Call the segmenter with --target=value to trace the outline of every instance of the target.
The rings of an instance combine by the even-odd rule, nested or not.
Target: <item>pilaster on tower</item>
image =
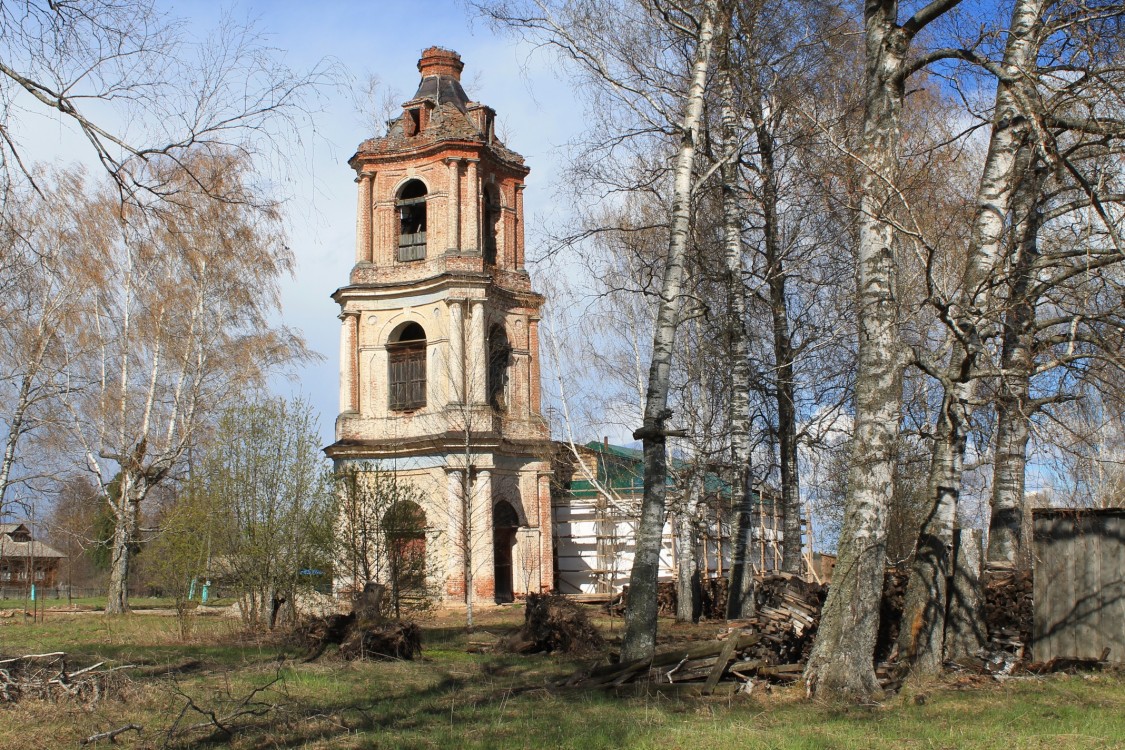
[[[543,297],[534,292],[524,262],[523,190],[529,170],[523,158],[495,136],[495,110],[470,99],[460,82],[464,64],[456,52],[433,46],[420,55],[418,88],[383,135],[363,141],[348,163],[356,172],[357,204],[355,261],[346,283],[333,294],[341,313],[340,411],[336,423],[336,441],[325,450],[337,464],[394,471],[426,493],[426,555],[435,554],[442,589],[451,597],[502,598],[550,586],[550,498],[541,484],[550,471],[548,431],[540,410],[538,324]],[[443,547],[454,543],[457,523],[486,530],[488,538],[472,539],[474,564],[486,565],[468,593],[455,561],[466,552]],[[536,568],[513,575],[513,559]]]

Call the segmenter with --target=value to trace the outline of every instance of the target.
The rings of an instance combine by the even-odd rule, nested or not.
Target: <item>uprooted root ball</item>
[[[562,596],[547,594],[529,594],[526,601],[525,620],[523,627],[505,642],[507,649],[516,653],[536,653],[545,652],[575,654],[586,653],[604,648],[604,640],[598,630],[589,620],[586,612],[581,606]]]

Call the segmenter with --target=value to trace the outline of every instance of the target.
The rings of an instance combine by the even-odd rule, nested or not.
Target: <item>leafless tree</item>
[[[12,483],[27,484],[36,478],[53,475],[55,468],[44,462],[20,462],[20,453],[29,438],[58,423],[58,404],[65,393],[81,385],[85,379],[68,377],[66,370],[69,356],[80,353],[84,344],[78,325],[86,276],[88,241],[83,224],[92,210],[82,173],[63,177],[55,172],[39,175],[40,190],[20,189],[7,195],[7,211],[0,212],[0,231],[5,245],[0,276],[3,293],[0,297],[0,335],[4,342],[0,372],[0,391],[3,395],[3,419],[6,429],[0,475],[0,513],[7,512]]]
[[[894,455],[902,403],[902,375],[906,359],[898,321],[896,248],[899,243],[897,213],[902,207],[895,190],[906,80],[917,65],[911,58],[914,41],[922,31],[957,5],[959,0],[932,0],[902,21],[897,1],[881,0],[864,6],[864,72],[865,98],[863,135],[859,151],[853,155],[863,169],[859,200],[857,257],[859,338],[855,395],[855,423],[846,502],[837,566],[805,677],[810,694],[863,700],[880,691],[872,665],[882,587],[886,536],[886,513],[893,489]]]
[[[281,63],[279,52],[268,47],[258,30],[227,15],[206,40],[190,37],[186,25],[159,10],[152,0],[94,0],[90,2],[34,0],[0,6],[0,167],[6,186],[19,176],[36,182],[32,161],[43,156],[28,152],[26,138],[31,119],[52,114],[73,125],[115,183],[121,197],[142,206],[185,189],[184,180],[171,177],[168,169],[149,169],[150,163],[176,162],[188,174],[200,163],[197,154],[228,155],[234,151],[246,156],[282,144],[281,133],[292,128],[309,109],[310,95],[329,78],[325,65],[309,73],[296,73]],[[193,181],[195,188],[214,184],[202,179]]]
[[[215,191],[237,194],[247,191],[246,163],[238,156],[222,159],[200,157],[186,173],[174,166],[157,180],[176,185],[179,195],[175,206],[158,214],[132,214],[108,194],[84,219],[83,234],[88,240],[82,333],[92,339],[83,356],[70,359],[68,370],[91,384],[81,391],[68,393],[64,408],[70,416],[67,436],[76,446],[86,467],[104,487],[116,478],[120,492],[104,494],[116,520],[108,613],[126,612],[130,549],[137,536],[138,511],[150,491],[179,469],[190,446],[198,443],[217,414],[245,388],[260,383],[276,367],[308,355],[299,336],[270,320],[277,307],[278,279],[291,270],[292,256],[278,232],[276,212],[254,206],[260,201],[213,201]]]

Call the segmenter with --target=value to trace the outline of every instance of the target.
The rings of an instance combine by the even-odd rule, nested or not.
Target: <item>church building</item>
[[[465,601],[468,578],[474,603],[500,602],[553,587],[549,433],[541,414],[538,327],[542,296],[534,292],[524,261],[523,188],[529,167],[496,136],[494,109],[470,99],[460,83],[463,64],[458,53],[436,47],[425,50],[418,64],[421,83],[385,136],[364,141],[349,162],[356,174],[358,200],[355,262],[346,284],[331,295],[341,308],[340,407],[333,444],[325,450],[339,470],[395,472],[396,481],[411,482],[424,502],[408,511],[423,521],[413,553],[424,556],[427,581],[449,603]]]

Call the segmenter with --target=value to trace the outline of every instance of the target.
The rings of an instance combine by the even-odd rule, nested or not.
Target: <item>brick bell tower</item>
[[[336,421],[336,441],[325,450],[339,470],[348,466],[390,472],[418,488],[425,497],[425,567],[429,583],[448,602],[465,601],[465,559],[471,563],[474,602],[509,601],[516,596],[553,587],[550,492],[549,433],[541,414],[538,326],[543,297],[533,291],[524,263],[523,188],[529,170],[522,157],[496,138],[494,109],[470,100],[459,81],[464,65],[458,53],[431,46],[417,63],[422,82],[384,137],[365,140],[349,161],[358,185],[356,260],[348,281],[331,296],[341,309],[340,413]]]

